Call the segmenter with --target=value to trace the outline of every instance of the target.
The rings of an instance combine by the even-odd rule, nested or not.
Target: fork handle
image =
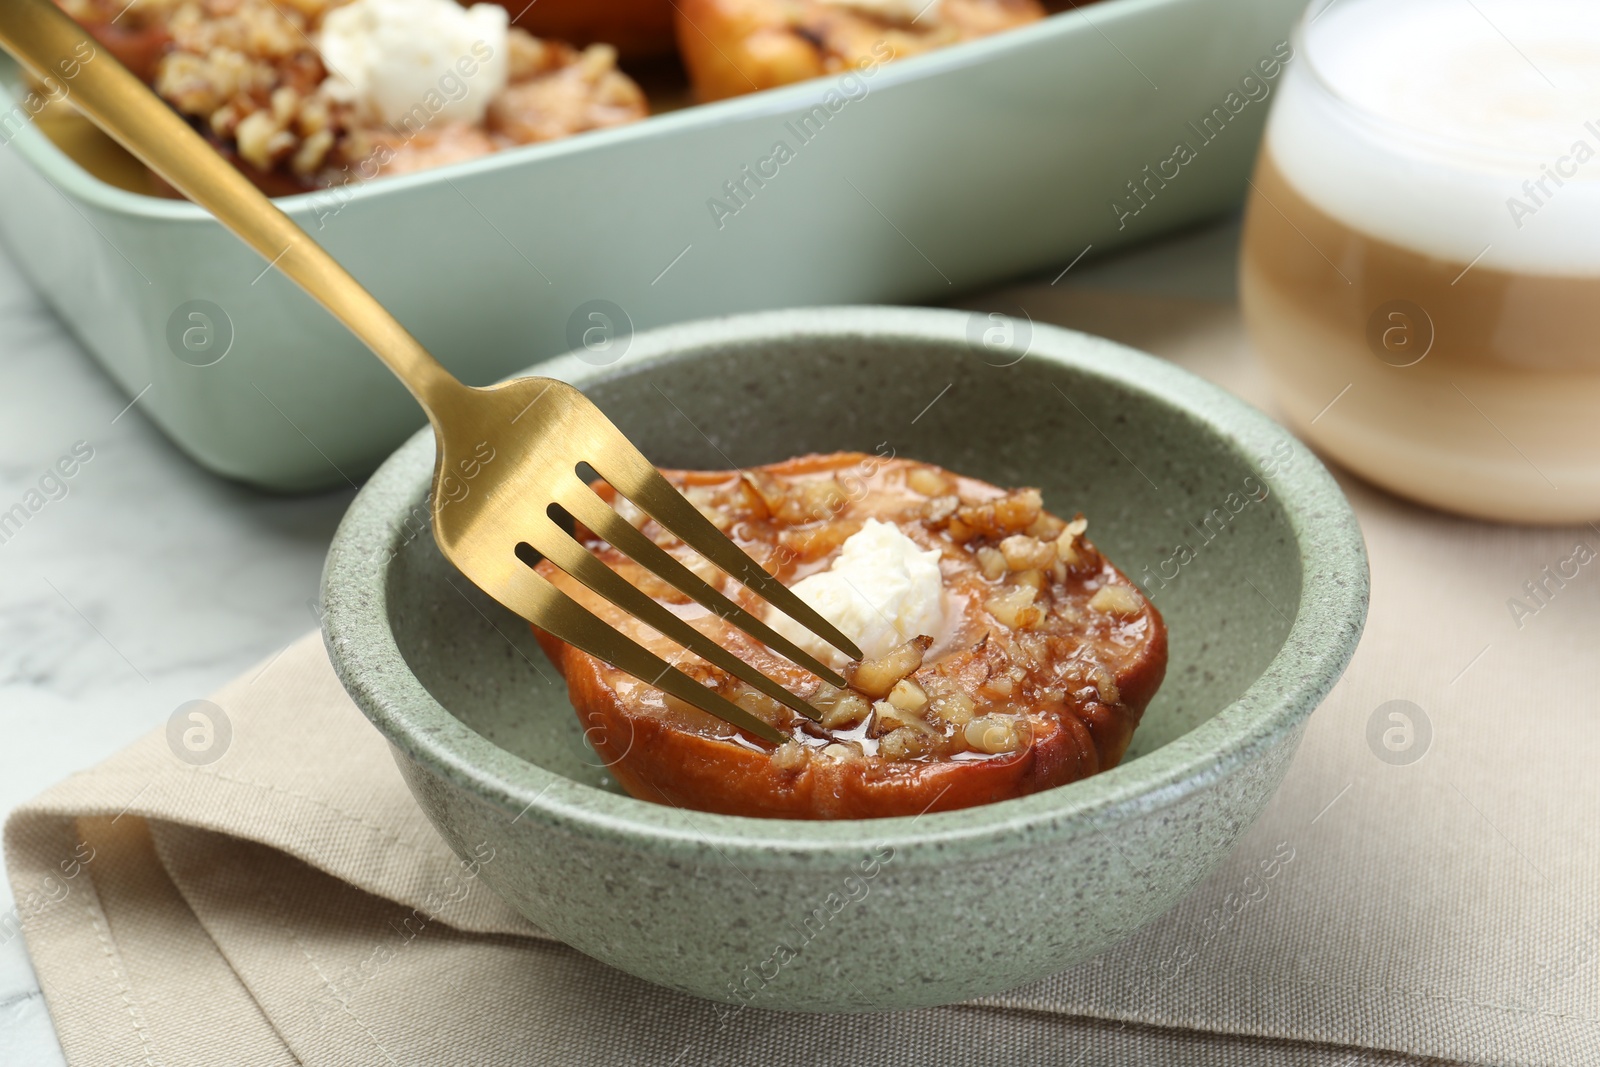
[[[166,181],[210,213],[321,304],[358,337],[400,378],[431,416],[433,407],[464,388],[370,293],[150,89],[123,66],[51,0],[0,0],[0,44],[52,89],[63,87],[69,101]]]

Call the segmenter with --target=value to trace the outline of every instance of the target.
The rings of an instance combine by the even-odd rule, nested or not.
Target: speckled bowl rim
[[[433,462],[432,431],[424,429],[396,451],[356,496],[334,538],[323,573],[324,637],[336,671],[355,702],[401,754],[511,816],[626,848],[642,847],[689,861],[714,857],[767,868],[855,861],[866,844],[893,846],[897,863],[947,862],[954,847],[966,857],[995,856],[1083,834],[1168,806],[1255,761],[1303,723],[1341,676],[1359,640],[1368,601],[1368,567],[1361,529],[1337,484],[1312,453],[1273,477],[1273,487],[1302,556],[1303,584],[1299,607],[1284,645],[1240,698],[1192,730],[1151,753],[1077,783],[1004,802],[917,817],[811,822],[685,812],[584,785],[504,750],[469,728],[438,703],[410,671],[388,625],[384,579],[367,562],[392,545],[417,490],[428,482]],[[614,365],[597,369],[569,355],[538,365],[537,372],[588,387],[712,344],[807,338],[854,338],[965,347],[968,313],[939,309],[855,306],[763,312],[697,321],[637,334],[627,354]],[[1230,394],[1179,367],[1107,340],[1035,323],[1029,355],[1146,395],[1188,416],[1196,433],[1218,437],[1248,462],[1292,434]]]

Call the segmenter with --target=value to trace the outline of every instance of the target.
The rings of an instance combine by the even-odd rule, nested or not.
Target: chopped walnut
[[[891,690],[886,699],[889,704],[902,711],[911,714],[919,714],[928,705],[929,699],[925,691],[916,681],[908,677],[897,682]]]
[[[1045,577],[1043,571],[1036,569],[1018,571],[1012,579],[1018,588],[1025,587],[1033,589],[1036,594],[1042,593],[1045,585]]]
[[[1089,607],[1095,611],[1124,616],[1137,614],[1143,610],[1144,602],[1137,592],[1129,586],[1119,585],[1107,585],[1096,591],[1089,601]]]
[[[776,748],[772,755],[773,765],[781,770],[796,771],[804,767],[808,759],[808,749],[793,739]]]
[[[930,703],[929,710],[937,718],[947,723],[958,726],[964,726],[975,717],[976,705],[970,696],[959,691],[952,691],[935,696]]]
[[[837,548],[852,535],[860,530],[862,524],[859,520],[826,523],[819,525],[805,525],[784,530],[779,536],[779,543],[802,557],[811,558],[825,554]]]
[[[1014,752],[1024,745],[1026,733],[1016,718],[1002,715],[987,715],[973,720],[966,725],[963,732],[966,742],[973,750],[989,754],[1000,754]]]
[[[775,699],[741,682],[739,688],[732,698],[734,703],[758,718],[771,724],[780,725],[786,722],[792,714],[787,707]]]
[[[1018,585],[1009,591],[991,598],[985,602],[985,608],[1001,623],[1013,629],[1026,629],[1036,625],[1044,619],[1045,611],[1034,603],[1039,591],[1030,585]]]
[[[1116,705],[1120,699],[1120,693],[1113,675],[1104,666],[1096,665],[1091,674],[1098,695],[1103,703],[1110,705]]]
[[[852,687],[873,698],[886,697],[897,682],[914,672],[921,666],[925,654],[932,645],[932,637],[921,635],[895,647],[877,659],[861,661],[846,673]]]
[[[1056,549],[1061,561],[1070,566],[1076,566],[1080,561],[1080,556],[1077,550],[1076,540],[1086,531],[1087,521],[1081,517],[1067,524],[1056,542]]]
[[[936,528],[947,522],[960,506],[959,497],[951,494],[934,498],[928,501],[925,507],[924,516],[928,522]]]
[[[935,471],[924,467],[917,467],[907,476],[907,483],[910,488],[924,496],[935,498],[943,497],[953,492],[953,485],[947,478]]]
[[[885,699],[873,703],[873,719],[869,732],[874,736],[880,737],[897,730],[908,729],[931,735],[936,729],[919,714],[899,708]]]
[[[891,731],[879,740],[879,754],[887,759],[896,761],[907,760],[934,753],[937,749],[937,741],[930,734],[910,727],[904,727]]]
[[[980,503],[966,504],[958,508],[950,524],[950,534],[959,541],[980,537],[1000,540],[1025,530],[1037,520],[1043,508],[1042,495],[1038,489],[1027,488],[1008,493],[998,498]]]
[[[864,722],[872,707],[867,700],[857,694],[846,691],[836,690],[813,699],[811,704],[819,710],[821,724],[828,730],[850,729]]]
[[[1055,516],[1047,513],[1041,513],[1039,517],[1029,526],[1025,533],[1029,536],[1042,541],[1051,542],[1055,541],[1064,530],[1066,522]]]
[[[1020,571],[1046,568],[1058,560],[1055,545],[1049,542],[1043,542],[1024,534],[1014,534],[1001,541],[999,548],[1009,570]]]

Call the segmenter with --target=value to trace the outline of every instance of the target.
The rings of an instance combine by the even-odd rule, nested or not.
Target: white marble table
[[[0,816],[51,784],[100,760],[161,723],[183,702],[200,697],[315,626],[314,601],[325,548],[353,492],[294,498],[267,496],[207,475],[180,454],[97,368],[0,251],[0,512],[19,500],[78,441],[93,448],[93,458],[68,482],[68,495],[50,502],[0,546]],[[1222,223],[1102,262],[1088,257],[1057,283],[1064,288],[1140,291],[1222,300],[1231,298],[1237,227]],[[0,1065],[43,1067],[64,1062],[16,924],[10,885],[0,881]],[[960,299],[963,307],[983,308],[990,302],[981,294]]]
[[[0,252],[0,511],[18,501],[79,440],[93,448],[93,457],[68,483],[67,496],[50,502],[0,547],[0,811],[6,812],[68,774],[90,766],[165,720],[178,705],[204,694],[316,625],[311,608],[327,543],[353,493],[349,490],[308,498],[273,498],[221,481],[192,465],[153,427],[82,350]],[[0,1064],[42,1067],[63,1061],[16,923],[10,885],[0,895]]]

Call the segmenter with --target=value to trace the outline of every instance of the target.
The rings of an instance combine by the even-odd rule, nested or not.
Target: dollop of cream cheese
[[[861,530],[846,539],[829,568],[804,578],[793,586],[793,592],[855,641],[868,659],[880,657],[896,646],[921,634],[938,638],[945,622],[945,594],[937,550],[924,550],[892,524],[868,518]],[[838,666],[845,657],[780,612],[772,610],[768,621],[773,628],[822,660]]]
[[[507,9],[495,4],[479,3],[465,8],[453,0],[355,0],[328,12],[322,23],[317,46],[329,71],[328,91],[338,99],[354,104],[366,117],[401,126],[414,134],[425,124],[481,123],[491,100],[507,86]]]

